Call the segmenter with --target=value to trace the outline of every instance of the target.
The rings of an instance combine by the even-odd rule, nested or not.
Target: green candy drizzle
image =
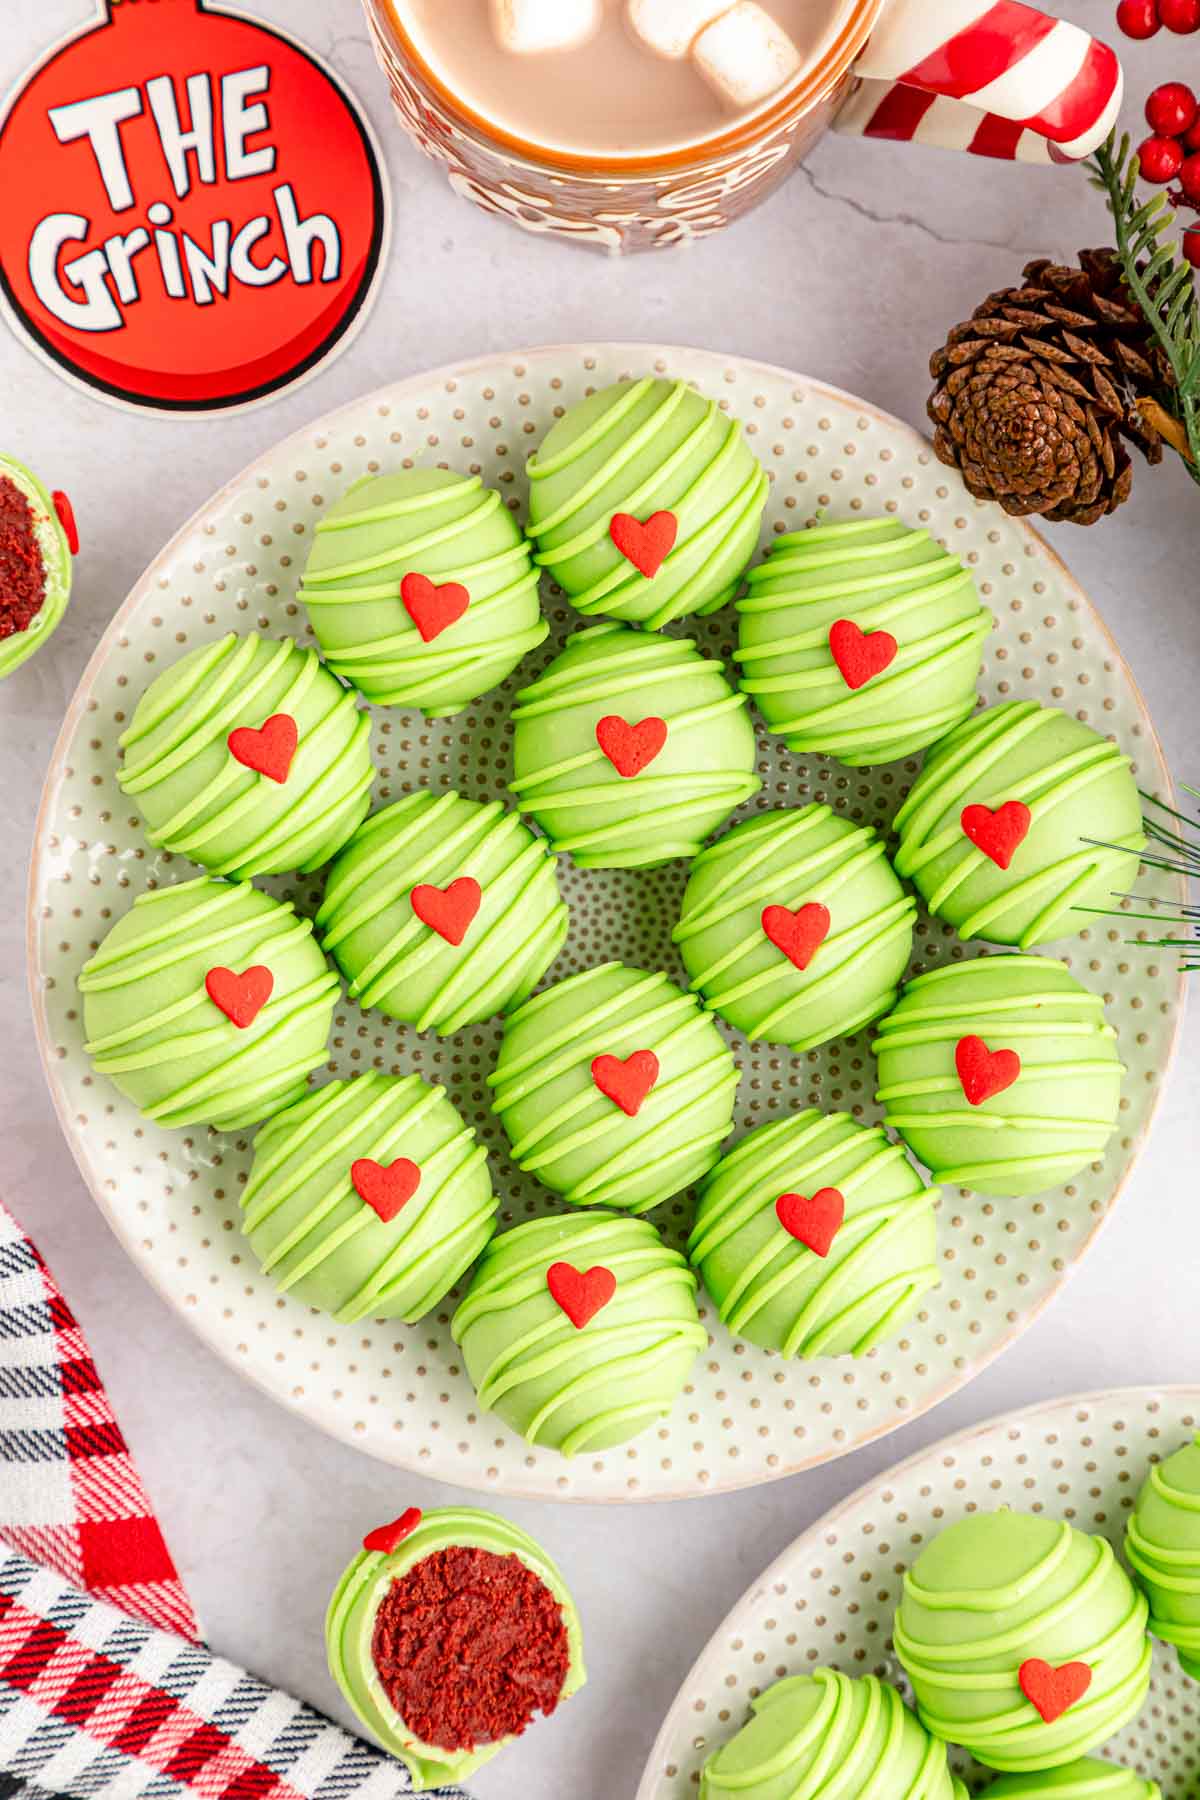
[[[961,1744],[980,1761],[1002,1771],[1036,1771],[1071,1761],[1109,1738],[1140,1710],[1148,1691],[1151,1662],[1146,1603],[1120,1567],[1107,1540],[1077,1532],[1071,1525],[1018,1514],[979,1514],[950,1528],[907,1571],[893,1633],[896,1652],[912,1683],[922,1721],[938,1737]],[[1093,1672],[1090,1687],[1057,1721],[1046,1723],[1020,1687],[1020,1668],[1034,1658],[1058,1667],[1073,1661],[1087,1662]],[[993,1531],[1003,1533],[1005,1565],[1020,1560],[1021,1574],[998,1580],[989,1548]],[[937,1572],[926,1573],[932,1555]]]
[[[300,593],[329,666],[376,704],[417,706],[430,717],[451,716],[508,677],[524,656],[546,638],[550,626],[541,618],[537,575],[520,531],[497,492],[484,488],[480,478],[438,469],[415,469],[360,482],[319,522]],[[467,588],[471,601],[465,614],[426,644],[401,601],[401,583],[408,573],[421,573],[439,586],[452,583]]]
[[[451,1327],[481,1401],[529,1442],[558,1450],[569,1457],[585,1449],[599,1451],[627,1440],[670,1411],[708,1337],[695,1308],[696,1279],[679,1253],[667,1247],[650,1222],[599,1211],[532,1221],[491,1239]],[[558,1261],[568,1261],[582,1273],[595,1266],[607,1267],[618,1280],[614,1298],[580,1331],[553,1300],[546,1283],[547,1270]]]
[[[652,867],[674,858],[695,856],[706,836],[760,787],[753,731],[743,698],[729,688],[721,663],[703,657],[690,639],[662,637],[612,623],[577,632],[537,682],[521,691],[512,716],[515,730],[512,791],[547,833],[556,851],[570,853],[580,867]],[[623,778],[600,749],[595,734],[598,721],[613,714],[634,726],[647,716],[663,717],[669,731],[661,753],[634,778]]]
[[[834,1670],[818,1669],[809,1675],[784,1678],[752,1701],[750,1722],[708,1758],[701,1773],[700,1800],[716,1800],[728,1794],[743,1800],[967,1800],[967,1790],[948,1768],[945,1746],[929,1735],[893,1688],[871,1675],[854,1680]]]
[[[757,540],[769,486],[766,473],[749,450],[741,425],[686,384],[648,378],[618,385],[566,415],[526,466],[531,489],[530,537],[540,546],[534,560],[554,577],[582,614],[602,614],[655,629],[688,613],[712,613],[732,599]],[[644,521],[658,511],[672,511],[678,522],[677,542],[658,573],[648,580],[616,548],[609,533],[614,514],[625,513]]]
[[[1152,1466],[1126,1530],[1125,1555],[1150,1603],[1150,1630],[1155,1636],[1176,1647],[1182,1669],[1194,1680],[1200,1680],[1200,1439],[1182,1448],[1160,1465]]]
[[[1080,985],[1063,963],[1044,957],[983,956],[973,961],[947,964],[910,982],[895,1010],[881,1022],[875,1044],[880,1083],[876,1098],[885,1108],[885,1120],[942,1182],[996,1195],[1033,1194],[1068,1179],[1088,1162],[1101,1156],[1115,1128],[1123,1066],[1118,1057],[1115,1029],[1106,1023],[1101,1000]],[[1012,1048],[1022,1059],[1018,1081],[980,1106],[968,1104],[955,1067],[956,1045],[966,1036],[982,1036],[989,1049]],[[1091,1112],[1078,1110],[1084,1094]]]
[[[493,1514],[474,1508],[450,1507],[425,1512],[414,1530],[390,1553],[361,1551],[349,1564],[331,1598],[324,1627],[329,1670],[357,1717],[391,1753],[405,1762],[418,1789],[464,1780],[495,1756],[510,1739],[456,1752],[423,1743],[412,1736],[390,1702],[375,1667],[372,1646],[376,1615],[393,1582],[430,1556],[447,1549],[464,1546],[519,1559],[541,1581],[561,1607],[568,1640],[569,1665],[560,1700],[567,1700],[582,1688],[586,1680],[580,1619],[561,1572],[536,1542],[516,1526]]]
[[[738,602],[741,687],[758,705],[767,723],[796,753],[828,753],[852,768],[885,763],[926,747],[969,716],[974,707],[982,647],[993,626],[992,614],[980,604],[970,572],[926,533],[886,517],[824,525],[774,539],[765,560],[748,574],[748,596]],[[897,640],[898,652],[890,665],[855,691],[846,686],[828,644],[831,625],[845,618],[865,632],[888,631]]]
[[[730,1050],[695,998],[681,991],[661,972],[650,973],[611,962],[560,982],[528,1001],[508,1018],[497,1064],[488,1081],[517,1164],[576,1205],[602,1205],[639,1213],[648,1211],[703,1176],[718,1159],[720,1144],[729,1133],[739,1075]],[[657,1055],[660,1076],[636,1115],[631,1117],[597,1088],[591,1074],[592,1060],[606,1054],[623,1059],[645,1049]]]
[[[447,1036],[524,1001],[559,953],[569,930],[569,911],[558,893],[556,863],[546,844],[499,802],[480,804],[450,792],[439,794],[422,789],[369,818],[333,863],[316,923],[323,946],[345,974],[350,995],[362,1005]],[[446,886],[463,876],[476,878],[483,893],[480,908],[461,946],[453,946],[417,918],[409,898],[415,885]]]
[[[353,695],[324,670],[316,653],[289,642],[231,635],[189,654],[161,675],[143,696],[120,742],[125,754],[118,784],[139,803],[151,842],[199,862],[215,874],[237,878],[318,869],[344,842],[367,813],[374,772],[370,752],[370,722]],[[229,733],[241,726],[261,727],[273,714],[289,714],[297,724],[300,742],[286,783],[279,783],[240,764],[228,750]]]
[[[330,1083],[276,1117],[258,1133],[250,1177],[241,1199],[244,1229],[261,1264],[281,1289],[347,1323],[369,1316],[416,1322],[438,1304],[482,1251],[493,1232],[496,1207],[484,1150],[440,1086],[429,1086],[415,1074],[399,1079],[371,1072],[350,1081]],[[358,1195],[350,1177],[354,1162],[365,1158],[386,1167],[401,1156],[419,1165],[421,1177],[417,1192],[386,1225]]]
[[[149,1118],[169,1128],[204,1121],[221,1130],[241,1129],[291,1104],[303,1094],[308,1076],[324,1059],[339,984],[313,939],[311,922],[297,917],[293,904],[276,901],[246,883],[234,885],[205,878],[144,893],[113,929],[79,975],[89,1053],[98,1072],[106,1075]],[[208,970],[221,965],[241,973],[258,963],[270,967],[276,985],[253,1025],[240,1031],[214,1005],[204,989]]]
[[[1162,1792],[1158,1784],[1108,1761],[1085,1759],[1055,1769],[1028,1774],[1002,1776],[985,1790],[989,1800],[1162,1800]]]
[[[895,820],[900,847],[894,863],[899,874],[914,880],[932,912],[947,919],[964,939],[979,937],[1027,949],[1090,923],[1089,907],[1102,907],[1134,877],[1137,856],[1145,845],[1140,803],[1126,756],[1114,745],[1062,711],[1025,700],[985,709],[936,746]],[[995,809],[1009,801],[1024,802],[1032,814],[1031,829],[1004,872],[965,836],[960,818],[966,805],[983,804]]]
[[[673,941],[678,943],[694,989],[702,994],[706,1005],[752,1039],[786,1043],[795,1054],[858,1030],[893,1006],[911,953],[916,904],[892,874],[884,845],[870,828],[852,826],[823,804],[799,809],[762,814],[737,826],[694,861]],[[794,910],[811,901],[828,906],[832,927],[806,970],[801,972],[764,934],[763,908],[777,903]]]
[[[923,1295],[938,1285],[934,1205],[939,1191],[926,1189],[900,1149],[879,1128],[863,1128],[846,1114],[825,1115],[812,1108],[751,1131],[705,1180],[687,1250],[730,1332],[790,1358],[865,1354],[914,1315]],[[846,1220],[824,1260],[789,1235],[777,1218],[775,1203],[787,1191],[811,1197],[823,1186],[839,1189],[846,1203]]]

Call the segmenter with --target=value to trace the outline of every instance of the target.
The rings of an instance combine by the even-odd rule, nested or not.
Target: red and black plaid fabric
[[[321,1714],[212,1653],[202,1642],[193,1612],[79,1327],[34,1245],[0,1205],[0,1545],[0,1688],[0,1800],[187,1800],[390,1800],[413,1792],[407,1772],[398,1762],[349,1735]],[[470,1800],[458,1789],[443,1789],[436,1800]]]

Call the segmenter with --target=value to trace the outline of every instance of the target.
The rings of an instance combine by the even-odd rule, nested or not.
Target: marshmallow
[[[731,8],[733,0],[627,0],[627,21],[635,36],[659,56],[680,61],[687,57],[698,34]]]
[[[568,50],[583,44],[596,33],[601,24],[603,0],[491,0],[492,25],[496,38],[505,50],[521,55]]]
[[[692,53],[700,73],[730,106],[737,109],[749,108],[768,98],[801,70],[804,61],[787,32],[754,0],[741,0],[702,31],[693,42]]]

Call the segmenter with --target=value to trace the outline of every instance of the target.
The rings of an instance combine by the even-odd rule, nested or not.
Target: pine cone
[[[941,462],[959,468],[972,495],[998,501],[1008,513],[1090,524],[1116,509],[1129,495],[1134,472],[1124,439],[1134,442],[1151,465],[1162,461],[1162,441],[1153,424],[1138,411],[1137,396],[1162,392],[1171,377],[1111,249],[1081,251],[1078,269],[1036,259],[1024,268],[1024,285],[992,294],[930,360],[936,385],[927,407],[936,427],[934,447]]]

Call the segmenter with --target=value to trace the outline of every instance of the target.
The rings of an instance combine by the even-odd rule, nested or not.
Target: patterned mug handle
[[[837,130],[854,135],[926,143],[1006,160],[1070,162],[1086,157],[1106,138],[1117,117],[1123,93],[1123,72],[1115,51],[1070,22],[1050,17],[1019,0],[889,0],[883,17],[855,68],[860,80],[835,122]]]

